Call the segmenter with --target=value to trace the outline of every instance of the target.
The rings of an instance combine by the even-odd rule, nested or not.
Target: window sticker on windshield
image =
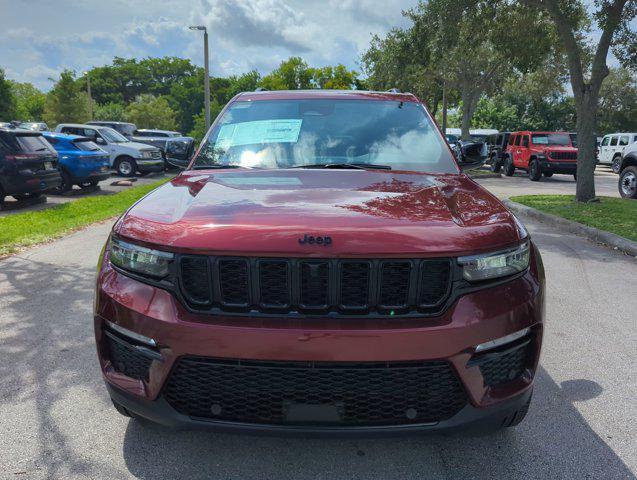
[[[235,146],[268,143],[297,143],[302,123],[302,119],[279,119],[277,120],[263,120],[223,125],[220,129],[217,137],[216,146],[225,149]]]

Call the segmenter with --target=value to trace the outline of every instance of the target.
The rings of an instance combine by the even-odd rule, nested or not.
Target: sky
[[[69,68],[80,74],[86,69],[111,63],[114,56],[142,58],[152,56],[176,56],[191,59],[195,64],[203,65],[202,33],[191,31],[186,27],[194,24],[207,26],[210,36],[211,76],[226,76],[256,69],[263,74],[277,67],[280,62],[294,55],[302,56],[312,67],[341,63],[359,72],[358,60],[369,44],[372,34],[383,34],[393,27],[408,24],[401,12],[416,5],[416,0],[132,0],[0,0],[0,65],[9,79],[31,83],[46,91],[54,84],[49,78],[57,78],[62,70]]]

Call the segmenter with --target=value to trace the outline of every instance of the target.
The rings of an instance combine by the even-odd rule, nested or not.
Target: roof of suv
[[[312,99],[316,98],[323,99],[349,99],[382,100],[388,100],[408,102],[419,102],[419,99],[414,95],[410,93],[381,92],[371,91],[347,90],[325,90],[316,89],[312,90],[287,90],[265,91],[243,92],[238,94],[234,100],[246,100],[250,101],[259,100],[282,100],[305,99]]]

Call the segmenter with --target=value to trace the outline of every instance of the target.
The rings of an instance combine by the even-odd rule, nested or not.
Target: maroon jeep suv
[[[227,430],[298,432],[314,434],[406,432],[445,429],[472,424],[506,427],[518,424],[527,414],[542,341],[544,314],[544,273],[540,254],[523,226],[496,198],[463,174],[425,106],[414,95],[391,92],[294,91],[241,93],[231,100],[214,122],[187,170],[136,203],[116,222],[101,254],[96,288],[94,322],[99,361],[110,397],[120,413],[175,427],[206,427]],[[462,158],[479,161],[483,155],[468,146]]]

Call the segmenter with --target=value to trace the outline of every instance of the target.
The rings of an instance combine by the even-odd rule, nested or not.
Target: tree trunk
[[[447,90],[446,81],[443,81],[442,100],[442,130],[443,134],[446,134],[447,124],[447,107],[448,109],[447,100]]]
[[[598,107],[597,96],[595,92],[591,92],[591,86],[587,85],[577,107],[577,123],[578,145],[576,198],[577,202],[588,202],[596,198],[595,189],[594,174],[596,162],[596,141],[595,137],[596,119]]]
[[[463,104],[462,108],[461,131],[461,140],[470,140],[470,130],[473,114],[477,105],[477,101],[476,99],[478,96],[477,92],[473,90],[473,87],[464,87],[463,85],[461,96]]]

